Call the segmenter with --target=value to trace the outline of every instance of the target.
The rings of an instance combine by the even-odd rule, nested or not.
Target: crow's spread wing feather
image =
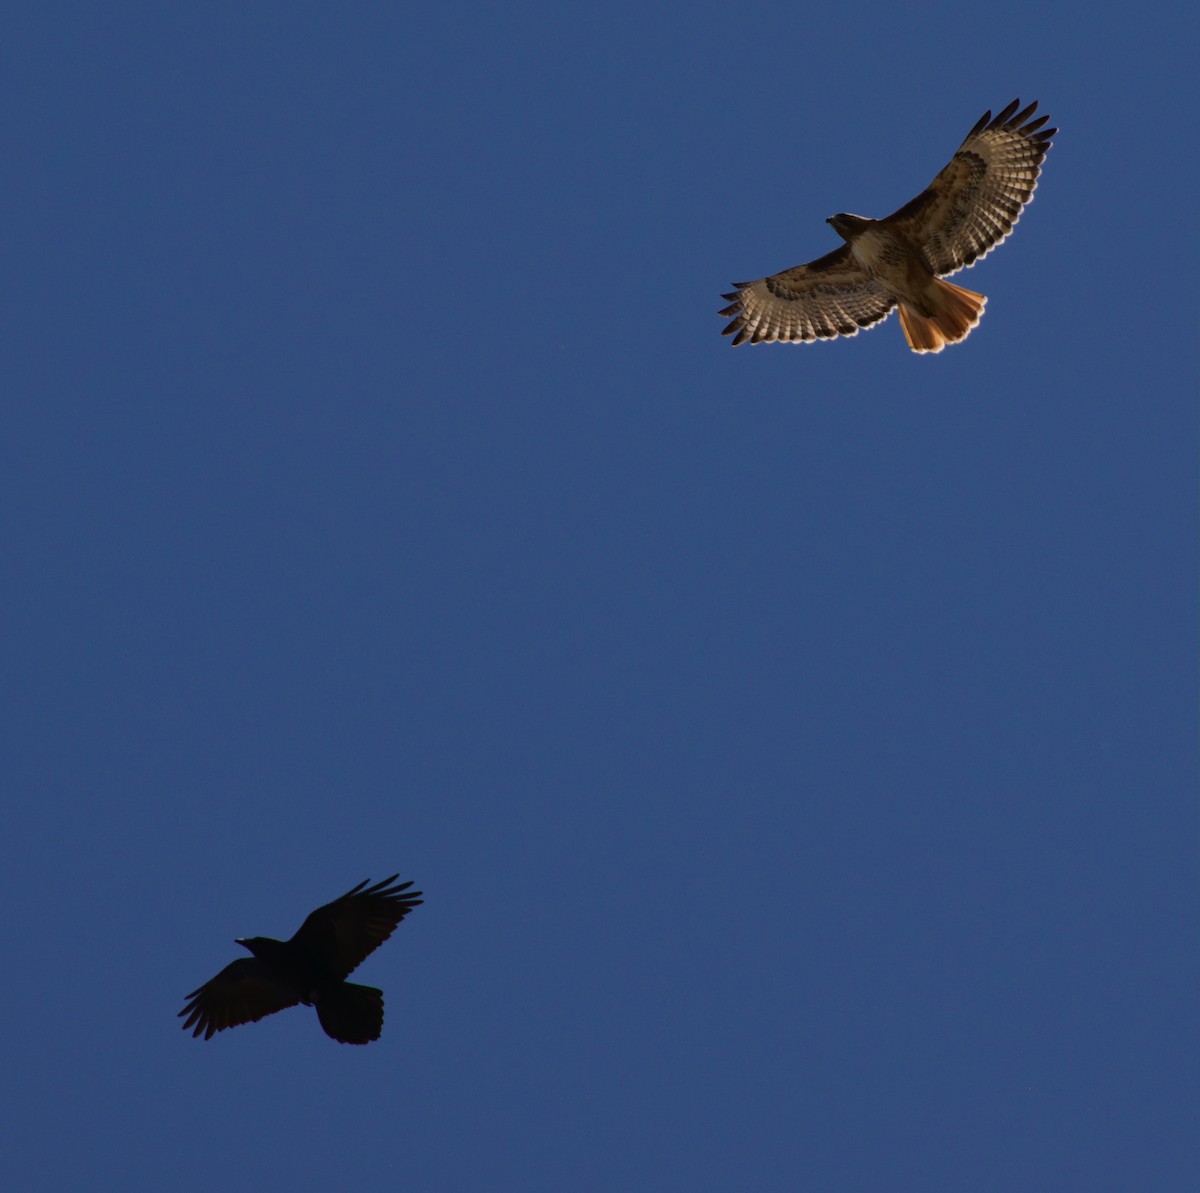
[[[259,1019],[299,1003],[301,999],[293,986],[280,980],[265,963],[254,956],[235,960],[209,981],[187,996],[189,1001],[179,1015],[188,1017],[183,1025],[184,1031],[194,1026],[193,1036],[208,1039],[217,1032]]]
[[[370,887],[365,880],[336,900],[312,912],[290,942],[328,965],[330,973],[344,979],[376,948],[390,937],[396,927],[414,907],[422,903],[421,892],[409,892],[412,881],[392,886],[398,875],[394,875]]]

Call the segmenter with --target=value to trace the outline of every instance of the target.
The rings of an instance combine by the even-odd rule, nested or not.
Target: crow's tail
[[[341,1043],[365,1044],[380,1037],[383,1019],[383,992],[376,988],[350,983],[344,983],[322,997],[315,1005],[321,1026],[328,1035]]]

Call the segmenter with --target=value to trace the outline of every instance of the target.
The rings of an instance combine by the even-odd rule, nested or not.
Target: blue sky
[[[1196,1180],[1196,483],[1194,14],[1066,5],[815,10],[769,2],[689,5],[40,5],[10,14],[5,39],[2,500],[5,981],[8,1178],[22,1190],[401,1188],[405,1190],[1191,1190]],[[836,247],[830,213],[887,214],[928,183],[979,115],[1033,97],[1061,128],[1037,194],[1010,242],[958,280],[990,298],[968,342],[923,359],[908,352],[896,320],[840,343],[731,348],[716,313],[728,284],[802,263]],[[304,1007],[200,1043],[178,1030],[183,996],[239,954],[234,936],[289,935],[318,903],[399,870],[427,899],[358,973],[387,994],[384,1037],[365,1049],[334,1045]]]

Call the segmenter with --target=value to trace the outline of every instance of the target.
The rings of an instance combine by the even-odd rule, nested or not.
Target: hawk
[[[342,1043],[365,1044],[380,1037],[383,1018],[383,993],[377,988],[346,982],[347,976],[386,939],[415,906],[422,904],[421,891],[411,891],[412,881],[394,885],[398,874],[373,885],[366,880],[335,900],[311,912],[289,942],[259,936],[235,941],[253,954],[234,961],[190,995],[180,1017],[187,1016],[182,1028],[206,1039],[228,1028],[254,1021],[299,1003],[314,1006],[325,1034]]]
[[[898,305],[901,326],[910,348],[916,353],[939,353],[946,344],[961,342],[980,321],[986,297],[940,279],[975,263],[1008,236],[1035,190],[1042,162],[1057,128],[1043,128],[1049,116],[1029,120],[1037,108],[1037,100],[1018,112],[1020,101],[1016,99],[993,118],[990,110],[977,122],[955,154],[926,190],[884,219],[876,220],[846,213],[834,215],[827,221],[847,244],[813,261],[753,282],[738,283],[721,315],[733,318],[722,334],[733,334],[733,342],[798,341],[850,336],[883,320]]]

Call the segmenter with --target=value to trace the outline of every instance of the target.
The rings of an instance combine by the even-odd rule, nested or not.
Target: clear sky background
[[[26,1193],[63,1190],[768,1191],[1193,1190],[1197,1184],[1196,713],[1196,17],[1127,4],[811,6],[759,4],[43,4],[10,11],[4,28],[0,469],[3,732],[5,1185]],[[1036,197],[1009,243],[959,279],[991,300],[970,340],[933,358],[909,353],[896,320],[839,343],[731,348],[716,312],[728,287],[836,248],[830,213],[886,214],[926,186],[982,112],[1036,97],[1060,128]],[[427,900],[357,973],[387,993],[384,1037],[367,1048],[337,1046],[306,1007],[200,1042],[179,1030],[183,996],[237,956],[236,935],[288,936],[317,904],[398,870]]]

